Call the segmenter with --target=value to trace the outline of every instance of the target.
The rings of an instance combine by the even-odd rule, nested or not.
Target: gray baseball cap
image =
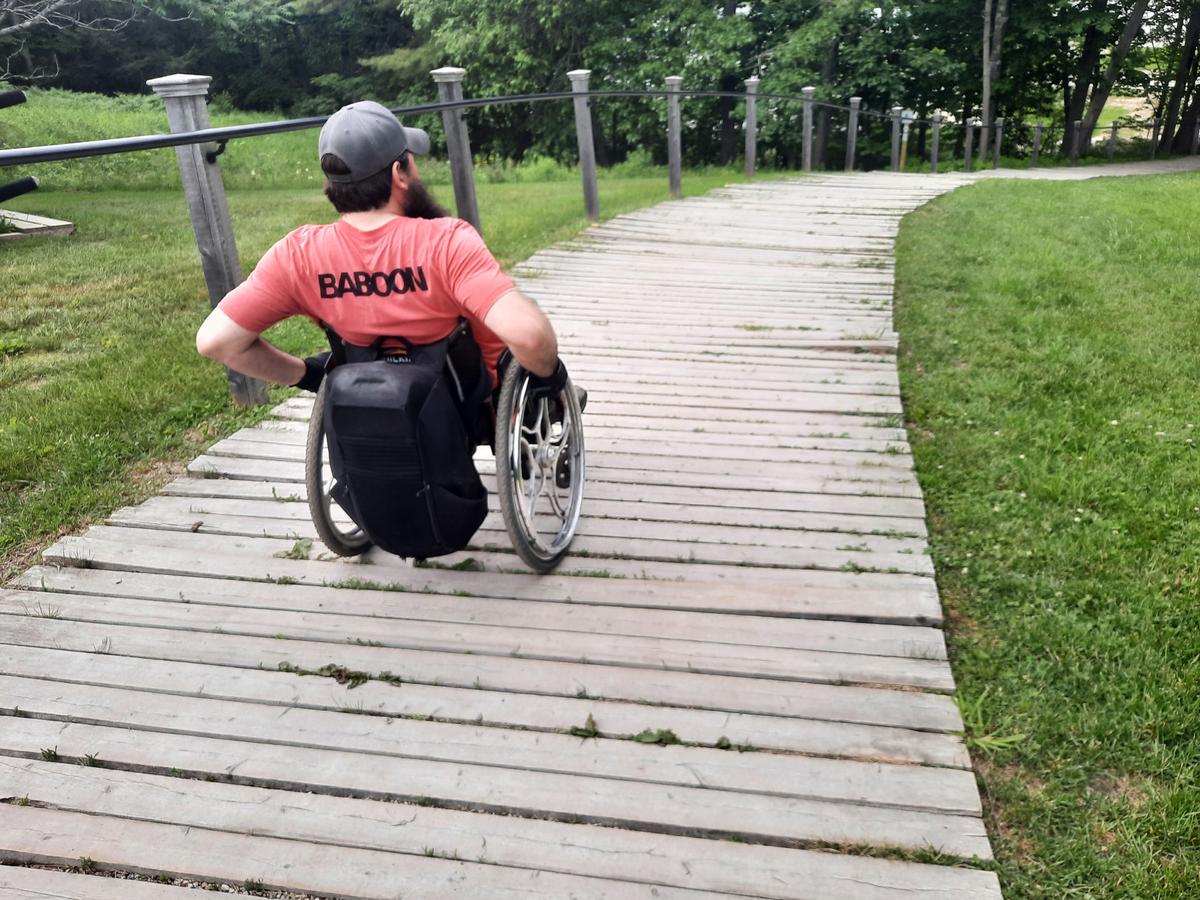
[[[344,183],[361,181],[386,169],[406,151],[423,155],[429,152],[431,140],[424,130],[403,126],[387,108],[375,101],[359,101],[342,107],[327,120],[321,130],[318,145],[318,159],[329,153],[335,155],[348,165],[349,174],[325,175],[330,181]]]

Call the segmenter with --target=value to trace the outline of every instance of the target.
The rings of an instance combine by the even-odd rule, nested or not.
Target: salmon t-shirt
[[[225,296],[218,307],[239,326],[258,333],[291,316],[302,315],[329,326],[348,343],[366,347],[379,337],[401,337],[414,344],[433,343],[449,335],[461,316],[468,320],[495,384],[495,364],[505,344],[482,323],[495,301],[514,287],[471,224],[456,218],[427,219],[398,217],[375,229],[364,232],[340,220],[329,225],[305,225],[291,232],[269,249],[246,280]]]

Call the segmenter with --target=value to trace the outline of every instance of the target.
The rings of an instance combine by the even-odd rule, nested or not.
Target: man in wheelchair
[[[527,391],[530,397],[558,398],[569,384],[552,325],[536,304],[516,289],[470,223],[451,217],[435,202],[420,179],[414,155],[428,153],[431,141],[423,130],[405,127],[383,105],[365,100],[341,108],[323,125],[317,146],[326,195],[341,217],[330,225],[301,225],[270,248],[246,280],[226,296],[197,331],[198,352],[250,377],[318,392],[329,370],[331,388],[338,370],[330,365],[330,352],[299,360],[262,339],[263,331],[287,317],[305,315],[329,332],[335,363],[344,352],[351,362],[385,358],[394,363],[419,362],[425,349],[456,338],[466,325],[482,360],[480,369],[493,391],[498,391],[497,363],[506,349],[529,377]]]

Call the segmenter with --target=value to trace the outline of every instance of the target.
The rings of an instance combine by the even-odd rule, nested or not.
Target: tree
[[[117,32],[144,15],[162,15],[161,9],[145,0],[110,0],[106,2],[90,2],[86,0],[0,0],[0,46],[10,46],[0,73],[0,79],[13,76],[13,61],[21,56],[26,64],[26,75],[35,77],[48,74],[48,70],[34,62],[32,55],[26,52],[26,34],[41,31],[56,32],[78,30],[101,32]]]
[[[982,91],[981,108],[982,128],[979,144],[979,157],[981,161],[987,157],[991,131],[996,118],[992,103],[992,85],[999,77],[1004,33],[1008,18],[1007,10],[1008,0],[985,0],[983,19],[982,63]],[[993,16],[993,4],[996,10]]]

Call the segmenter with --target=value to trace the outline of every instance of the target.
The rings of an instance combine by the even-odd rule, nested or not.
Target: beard
[[[423,183],[413,177],[408,183],[402,203],[403,215],[407,217],[429,219],[449,217],[449,213],[436,201]]]

